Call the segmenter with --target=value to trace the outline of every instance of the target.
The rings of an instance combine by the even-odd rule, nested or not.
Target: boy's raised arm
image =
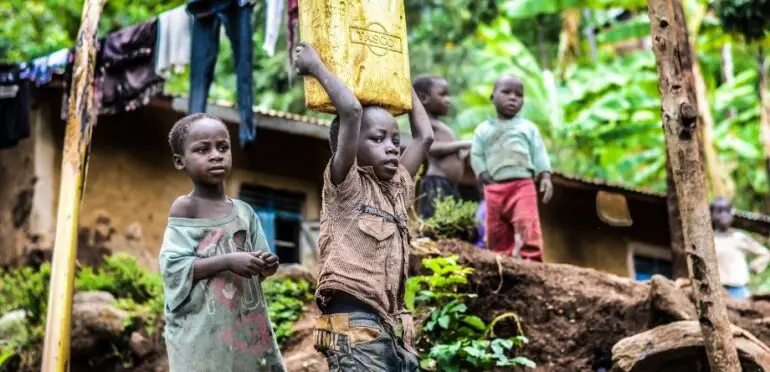
[[[328,95],[337,112],[340,122],[336,148],[332,156],[331,171],[331,180],[334,185],[338,185],[344,181],[348,173],[355,162],[357,154],[358,140],[362,115],[362,108],[360,103],[352,92],[335,76],[326,68],[314,48],[302,41],[297,48],[296,68],[299,75],[309,75],[317,79]]]
[[[461,141],[443,142],[435,143],[431,146],[429,151],[429,155],[436,156],[444,156],[457,153],[457,152],[471,148],[471,141],[467,140]]]
[[[423,161],[432,144],[434,139],[434,135],[430,120],[416,92],[412,89],[412,109],[409,114],[412,138],[412,142],[407,148],[401,158],[401,162],[405,168],[409,171],[410,175],[414,177]]]

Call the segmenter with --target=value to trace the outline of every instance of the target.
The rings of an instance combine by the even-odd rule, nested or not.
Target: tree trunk
[[[673,274],[674,278],[685,278],[689,277],[687,266],[686,255],[684,243],[684,237],[682,229],[681,214],[679,209],[679,205],[671,168],[671,162],[668,156],[666,160],[667,190],[666,194],[669,228],[672,252]]]
[[[538,15],[536,18],[536,33],[538,45],[539,59],[540,64],[543,69],[550,69],[548,54],[545,43],[545,31],[542,25],[542,15]]]
[[[770,178],[770,92],[768,92],[767,77],[767,72],[765,66],[765,57],[764,48],[760,45],[758,48],[758,69],[759,85],[760,109],[760,135],[763,145],[765,160],[765,165],[769,180]],[[767,213],[770,209],[770,202],[767,202],[763,212]]]
[[[703,334],[711,371],[741,371],[722,294],[721,284],[717,269],[713,235],[707,201],[707,193],[697,133],[699,121],[695,88],[692,75],[693,61],[681,2],[677,0],[648,0],[648,6],[654,52],[656,57],[662,108],[663,129],[668,156],[670,160],[674,186],[677,195],[689,271],[701,330]]]
[[[597,45],[595,32],[595,28],[591,25],[587,25],[584,31],[584,35],[588,43],[589,47],[589,54],[591,59],[594,60],[598,57],[597,50]],[[590,9],[584,9],[583,14],[584,19],[590,19],[592,14]]]
[[[734,67],[732,51],[732,47],[730,43],[727,43],[722,47],[721,56],[722,77],[725,84],[733,83],[734,79]],[[737,112],[735,108],[730,108],[727,113],[727,118],[731,118],[737,115]]]
[[[733,189],[729,177],[723,164],[719,161],[714,144],[713,134],[714,128],[714,122],[707,95],[707,88],[704,80],[693,44],[692,51],[692,71],[699,114],[702,120],[700,130],[700,134],[703,146],[702,150],[706,167],[708,179],[709,180],[713,197],[731,197]]]
[[[577,58],[579,50],[579,30],[581,15],[579,8],[566,8],[561,14],[562,22],[562,28],[560,33],[559,50],[556,68],[563,72],[567,65]]]

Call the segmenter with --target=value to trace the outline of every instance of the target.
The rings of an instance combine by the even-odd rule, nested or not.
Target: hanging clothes
[[[158,16],[158,32],[157,49],[155,63],[155,73],[165,79],[169,79],[171,71],[181,72],[185,66],[190,63],[191,45],[192,41],[191,36],[192,18],[186,11],[185,6],[181,6],[165,12]]]
[[[289,50],[289,56],[287,70],[290,85],[294,74],[294,62],[296,43],[296,36],[295,36],[298,24],[299,14],[299,7],[298,0],[288,0],[287,11],[287,22],[288,32],[287,43]]]
[[[254,1],[246,0],[190,0],[186,10],[194,17],[192,31],[192,49],[190,69],[190,86],[189,109],[191,113],[205,112],[209,89],[213,80],[219,46],[220,26],[224,26],[227,35],[231,42],[236,73],[238,105],[240,115],[239,138],[241,147],[248,147],[254,140],[256,133],[256,125],[253,113],[253,39],[253,27],[251,19]]]
[[[30,109],[29,84],[27,80],[21,78],[21,71],[17,65],[4,65],[0,64],[0,149],[4,149],[16,146],[20,140],[27,139],[30,135]]]
[[[266,0],[266,15],[265,38],[263,45],[263,49],[269,56],[273,56],[275,52],[275,47],[279,37],[280,28],[283,18],[284,0]]]
[[[68,56],[72,50],[64,48],[46,56],[37,58],[28,63],[21,65],[20,77],[31,81],[37,86],[42,86],[50,83],[54,74],[61,75],[64,73],[68,60]]]
[[[239,6],[253,6],[256,2],[256,0],[189,0],[187,3],[187,11],[196,18],[204,18],[216,15],[224,11],[232,5],[236,4]]]
[[[164,80],[156,73],[154,64],[158,25],[157,19],[125,28],[109,34],[105,39],[97,63],[97,84],[101,86],[101,105],[100,114],[111,114],[133,110],[148,103],[150,99],[162,91]]]

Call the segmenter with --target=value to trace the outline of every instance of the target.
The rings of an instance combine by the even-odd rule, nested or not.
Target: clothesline
[[[191,61],[193,17],[187,10],[187,6],[183,5],[164,12],[146,21],[111,32],[98,41],[95,80],[95,103],[92,108],[100,114],[113,114],[133,110],[149,103],[150,99],[162,93],[164,83],[173,72],[181,72]],[[67,83],[70,79],[74,53],[73,48],[65,48],[44,56],[35,58],[28,62],[12,65],[0,65],[0,111],[0,148],[15,146],[19,140],[29,137],[29,112],[22,112],[28,109],[30,83],[39,87],[50,84],[54,76],[60,76],[65,83],[63,102],[67,99]],[[284,13],[286,8],[289,42],[289,51],[293,50],[298,13],[298,0],[288,0],[288,6],[284,7],[285,0],[266,0],[265,38],[262,48],[269,55],[273,55]],[[67,104],[62,106],[62,119],[66,118]]]

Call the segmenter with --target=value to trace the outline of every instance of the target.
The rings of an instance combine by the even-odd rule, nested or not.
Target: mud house
[[[173,123],[187,112],[185,97],[166,97],[153,99],[148,105],[127,113],[100,117],[94,132],[81,214],[79,260],[89,262],[107,250],[127,252],[137,256],[144,265],[155,269],[169,206],[175,197],[189,190],[188,180],[173,168],[167,142],[167,134]],[[621,276],[643,279],[655,273],[671,275],[671,256],[665,199],[663,195],[554,174],[555,195],[550,204],[541,207],[546,261],[594,268]],[[233,172],[227,186],[229,195],[236,195],[252,205],[261,220],[271,245],[284,262],[313,266],[321,201],[322,172],[329,157],[328,122],[288,113],[256,110],[258,124],[258,139],[255,146],[245,151],[235,147]],[[64,124],[60,118],[61,88],[41,88],[33,94],[31,136],[12,149],[0,150],[0,263],[12,262],[31,249],[49,250],[53,246]],[[626,202],[630,221],[608,222],[597,209],[597,195],[601,193]],[[766,235],[770,232],[770,218],[742,212],[736,222],[742,229]],[[238,111],[226,102],[209,105],[209,112],[220,117],[229,124],[234,137],[237,132]],[[468,199],[477,199],[472,172],[468,171],[463,190]]]

